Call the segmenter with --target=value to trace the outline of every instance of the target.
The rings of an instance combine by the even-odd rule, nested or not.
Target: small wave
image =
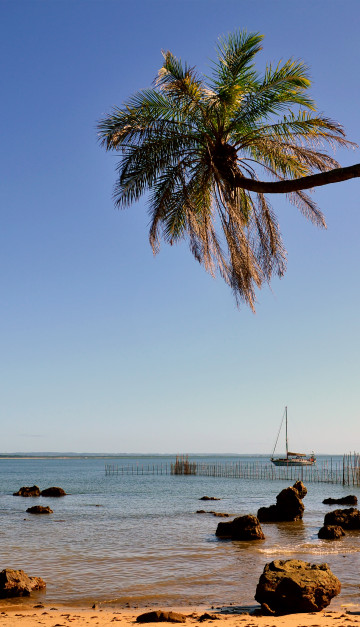
[[[354,554],[360,552],[360,547],[346,547],[337,545],[337,546],[325,544],[323,545],[313,545],[305,544],[307,545],[295,546],[291,548],[276,547],[259,549],[259,553],[267,555],[309,555],[307,556],[315,555]]]

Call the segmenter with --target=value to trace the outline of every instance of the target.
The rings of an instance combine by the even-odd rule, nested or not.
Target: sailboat
[[[288,424],[287,407],[286,405],[284,415],[281,422],[278,434],[273,451],[272,455],[270,459],[273,464],[277,466],[297,466],[314,465],[316,462],[316,458],[313,452],[308,456],[302,453],[296,453],[288,451]],[[275,458],[274,455],[280,433],[281,429],[284,419],[285,416],[285,425],[286,433],[285,437],[286,449],[286,457],[279,457]]]

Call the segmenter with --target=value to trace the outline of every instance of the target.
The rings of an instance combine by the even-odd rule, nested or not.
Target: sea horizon
[[[129,453],[125,452],[110,453],[106,452],[90,452],[60,451],[16,451],[14,452],[6,452],[0,453],[0,458],[6,458],[8,459],[18,457],[52,457],[56,458],[73,457],[119,458],[124,457],[136,457],[140,458],[145,457],[147,458],[156,457],[176,458],[177,456],[200,457],[242,457],[271,458],[271,452],[264,452],[260,453],[256,452],[248,453],[233,453],[229,452],[225,453],[203,452],[180,453],[178,452],[168,453],[150,452],[148,453],[144,452],[140,453],[134,452]],[[349,448],[349,451],[335,453],[335,452],[316,453],[317,457],[327,458],[334,457],[342,457],[343,455],[354,454]]]

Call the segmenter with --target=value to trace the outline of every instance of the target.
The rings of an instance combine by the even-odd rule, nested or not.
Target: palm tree
[[[275,66],[268,65],[262,77],[255,69],[254,57],[261,49],[262,35],[241,31],[219,40],[211,77],[200,77],[196,71],[169,52],[163,52],[164,60],[152,87],[136,93],[120,108],[116,108],[99,123],[100,140],[107,150],[119,151],[118,176],[114,191],[115,204],[123,209],[148,192],[150,220],[150,242],[154,252],[158,252],[161,237],[170,245],[188,237],[192,254],[213,275],[218,271],[233,290],[237,303],[245,302],[254,310],[255,290],[270,281],[274,273],[283,276],[286,266],[286,255],[276,217],[264,193],[284,193],[309,220],[321,227],[326,227],[324,218],[314,202],[303,190],[307,188],[360,176],[360,165],[343,168],[323,149],[327,147],[355,145],[347,141],[342,125],[316,112],[315,104],[307,93],[310,83],[307,66],[301,61],[288,60]],[[265,172],[270,181],[258,179]]]

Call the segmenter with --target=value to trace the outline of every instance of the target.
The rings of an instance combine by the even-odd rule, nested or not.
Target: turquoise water
[[[88,605],[97,602],[121,607],[128,603],[132,606],[209,605],[255,605],[254,596],[256,585],[265,564],[274,559],[298,558],[316,563],[327,562],[342,584],[342,594],[332,602],[332,607],[359,602],[360,532],[350,532],[338,542],[320,541],[317,532],[329,507],[322,504],[323,498],[353,493],[360,497],[360,489],[320,483],[307,484],[308,494],[304,499],[305,509],[304,519],[300,522],[262,525],[266,540],[258,542],[217,541],[215,533],[219,519],[210,514],[196,515],[197,509],[212,510],[237,515],[257,512],[258,508],[275,502],[276,494],[291,482],[263,481],[192,476],[150,475],[105,475],[105,463],[138,465],[169,464],[174,458],[164,457],[130,457],[107,460],[93,457],[77,459],[0,459],[0,537],[1,567],[21,568],[31,575],[41,576],[47,583],[47,593],[39,593],[36,598],[53,604]],[[43,489],[53,485],[63,487],[68,495],[62,499],[38,498],[27,499],[11,495],[22,486],[34,484]],[[39,503],[50,506],[54,512],[51,516],[33,516],[26,513],[27,507]],[[216,461],[223,463],[243,459],[267,462],[265,458],[216,457]],[[220,497],[220,501],[198,501],[204,495]],[[215,461],[203,457],[200,461]]]

